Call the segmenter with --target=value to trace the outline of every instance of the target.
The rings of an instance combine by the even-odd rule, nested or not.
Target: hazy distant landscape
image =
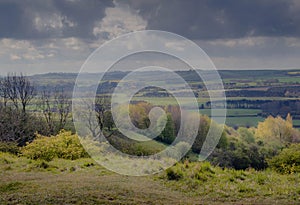
[[[230,126],[235,127],[243,126],[244,127],[255,126],[265,118],[270,115],[275,116],[279,115],[283,117],[290,113],[294,120],[293,122],[295,127],[300,127],[300,106],[299,102],[300,92],[300,70],[262,70],[250,71],[220,70],[219,73],[224,83],[224,87],[226,94],[228,112],[226,124]],[[53,90],[60,87],[71,94],[76,80],[77,74],[73,73],[50,73],[46,74],[34,75],[29,77],[32,81],[38,90],[48,89]],[[210,100],[203,83],[195,73],[191,71],[179,71],[178,74],[184,78],[189,83],[198,99],[200,111],[201,113],[210,116],[210,111],[209,102]],[[127,72],[116,71],[105,75],[103,82],[99,86],[101,89],[100,94],[104,94],[112,92],[119,80],[125,76]],[[136,96],[135,100],[137,101],[145,99],[150,100],[153,104],[158,105],[175,104],[176,102],[169,96],[160,92],[152,91],[152,93],[143,93]],[[86,87],[82,89],[82,92],[89,90],[91,86],[96,86],[95,82],[98,83],[97,75],[91,74],[83,74],[86,81]],[[162,74],[161,78],[167,82],[169,79],[167,74]],[[185,90],[181,90],[182,96],[185,94]]]

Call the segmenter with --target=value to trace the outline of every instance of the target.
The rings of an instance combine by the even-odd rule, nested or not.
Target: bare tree
[[[22,110],[18,110],[10,106],[0,108],[0,141],[9,142],[14,142],[22,146],[27,144],[25,143],[33,140],[36,132],[43,134],[47,134],[46,125],[42,119],[36,115],[29,113],[25,115]]]
[[[102,130],[106,127],[110,132],[113,126],[112,115],[111,117],[110,110],[110,101],[108,97],[106,96],[98,96],[95,100],[94,104],[92,100],[93,99],[87,99],[83,100],[84,106],[88,109],[80,111],[80,114],[83,118],[85,120],[86,126],[89,131],[93,137],[93,138],[98,139]],[[108,137],[112,135],[112,132],[110,135],[105,137]]]
[[[39,103],[45,119],[48,126],[49,132],[52,134],[54,134],[54,127],[55,129],[54,120],[54,105],[52,101],[51,100],[51,92],[49,91],[44,90],[41,94],[41,98],[40,103]]]
[[[59,115],[59,122],[58,129],[60,130],[64,128],[67,122],[67,119],[69,115],[71,107],[71,99],[63,89],[57,89],[55,92],[54,96],[54,100],[57,111]]]
[[[25,145],[27,142],[33,140],[35,131],[42,131],[39,126],[42,124],[36,116],[27,113],[27,108],[30,102],[35,96],[34,91],[34,87],[31,83],[27,77],[22,74],[18,75],[14,73],[8,75],[0,80],[0,97],[2,97],[4,106],[0,110],[0,114],[1,118],[0,123],[0,140],[5,141],[12,141],[16,142],[20,145]]]
[[[17,75],[15,74],[12,75],[8,74],[4,79],[4,84],[6,87],[8,99],[11,101],[17,110],[19,109],[19,104],[17,88]]]
[[[26,108],[29,103],[33,98],[35,96],[34,93],[34,87],[28,79],[28,78],[22,75],[22,74],[19,76],[17,76],[16,83],[17,90],[22,107],[23,114],[24,113],[26,113]]]
[[[55,134],[55,132],[60,130],[64,128],[67,122],[68,117],[70,113],[71,105],[71,99],[66,92],[62,89],[55,89],[55,91],[53,92],[45,90],[41,93],[40,106],[41,109],[45,118],[50,134]]]
[[[82,110],[80,111],[80,115],[81,115],[85,122],[85,124],[87,128],[91,134],[94,139],[98,139],[101,132],[99,123],[94,120],[95,114],[95,108],[93,105],[92,100],[88,99],[86,99],[82,101],[82,102],[87,109],[86,110]],[[97,119],[98,121],[98,116]]]
[[[29,103],[34,97],[35,96],[34,91],[34,87],[31,83],[28,78],[22,74],[18,75],[14,73],[15,74],[8,74],[5,78],[1,80],[1,95],[4,99],[5,104],[6,106],[9,99],[12,102],[16,109],[19,109],[19,105],[22,105],[21,106],[23,113],[26,113],[26,109]]]
[[[106,96],[97,96],[95,100],[95,112],[98,123],[101,130],[103,130],[105,122],[104,123],[105,119],[106,113],[109,109],[110,111],[110,101],[108,97]]]
[[[6,107],[7,107],[8,97],[8,91],[5,79],[0,79],[0,97],[2,98],[3,102],[3,106]]]

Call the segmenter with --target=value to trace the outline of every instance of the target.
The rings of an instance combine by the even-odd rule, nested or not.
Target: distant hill
[[[300,85],[300,69],[294,70],[219,70],[218,72],[223,81],[226,88],[233,90],[227,94],[234,96],[238,94],[246,92],[246,96],[251,92],[255,94],[255,95],[260,92],[267,92],[268,88],[275,87],[276,90],[278,86],[281,87]],[[52,90],[58,88],[62,88],[65,90],[72,93],[78,73],[66,73],[62,72],[60,73],[54,73],[38,74],[30,76],[29,77],[38,91],[47,89],[48,90]],[[177,71],[176,73],[180,75],[183,79],[191,84],[193,88],[199,88],[203,87],[202,80],[193,69],[188,71]],[[99,79],[99,74],[91,73],[81,73],[81,75],[87,88],[91,86],[96,86]],[[103,81],[118,81],[128,74],[130,72],[114,71],[105,74]],[[161,72],[158,78],[166,82],[172,82],[172,78],[167,72]],[[141,73],[141,77],[153,75],[150,70],[150,72]],[[236,92],[235,89],[243,89],[243,91]],[[266,91],[257,91],[257,88],[265,90]],[[116,83],[108,83],[108,85],[116,85]],[[254,89],[254,91],[249,91],[249,89]],[[203,72],[211,72],[209,71],[200,71]],[[111,90],[110,86],[107,90]]]
[[[239,80],[243,79],[247,80],[258,79],[264,79],[262,80],[270,79],[274,79],[286,77],[300,77],[300,69],[298,70],[219,70],[218,72],[223,80],[231,80],[235,79]],[[62,84],[67,83],[74,83],[77,77],[77,73],[49,73],[45,74],[39,74],[30,76],[31,80],[38,85]],[[183,77],[186,81],[191,82],[196,82],[200,80],[197,74],[192,70],[188,71],[177,71],[178,74]],[[106,73],[105,76],[105,80],[120,80],[129,72],[115,71],[114,72]],[[98,80],[96,75],[92,73],[83,73],[82,76],[88,81],[94,81]],[[168,79],[168,75],[159,77],[162,78]]]

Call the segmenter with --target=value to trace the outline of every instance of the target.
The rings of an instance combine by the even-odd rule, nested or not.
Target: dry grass
[[[0,204],[221,204],[292,204],[299,203],[300,198],[298,201],[287,195],[286,197],[273,195],[262,197],[258,195],[251,195],[247,190],[251,189],[251,184],[239,188],[245,192],[239,192],[229,187],[233,187],[229,182],[220,188],[216,178],[209,179],[201,184],[194,187],[182,180],[176,181],[169,181],[165,178],[165,174],[161,174],[156,176],[142,177],[134,177],[122,176],[112,173],[97,165],[90,159],[81,159],[74,161],[56,159],[50,162],[37,161],[29,160],[25,158],[19,158],[6,154],[0,154]],[[284,177],[280,182],[283,186],[289,186],[289,182],[290,178]],[[236,198],[232,196],[234,192],[238,193],[240,197]],[[205,193],[201,187],[209,187]],[[290,186],[295,185],[295,181],[290,181]],[[298,187],[299,195],[300,193],[300,188]]]

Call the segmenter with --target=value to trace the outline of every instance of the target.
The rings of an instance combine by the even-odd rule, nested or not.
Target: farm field
[[[258,122],[260,122],[264,120],[264,118],[258,115],[261,111],[262,110],[254,109],[227,109],[226,121],[226,125],[233,127],[252,127],[257,126]],[[200,109],[200,113],[204,115],[211,116],[211,110],[209,109]]]
[[[294,127],[295,126],[299,128],[300,126],[300,120],[293,120]]]
[[[257,114],[261,111],[257,109],[227,109],[227,117],[237,117],[242,116],[240,117],[247,116],[257,116]],[[200,109],[200,113],[205,115],[210,116],[211,114],[211,110],[209,109]]]

